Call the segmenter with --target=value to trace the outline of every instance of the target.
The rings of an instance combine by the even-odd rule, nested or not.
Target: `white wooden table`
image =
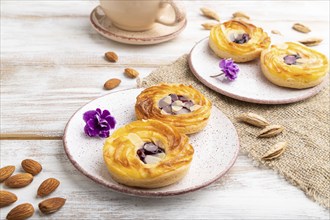
[[[37,210],[39,200],[35,198],[36,189],[45,178],[54,177],[61,181],[61,185],[52,196],[62,196],[67,198],[67,204],[58,212],[48,217],[50,219],[329,219],[329,212],[306,197],[303,192],[291,185],[271,170],[253,166],[253,162],[244,155],[240,155],[235,165],[226,176],[208,187],[193,193],[170,198],[154,199],[133,197],[114,192],[95,183],[78,172],[69,161],[64,152],[61,139],[64,127],[70,116],[81,106],[91,100],[109,92],[102,89],[103,84],[107,79],[115,77],[121,79],[122,83],[116,90],[136,87],[136,81],[127,78],[121,73],[125,67],[132,67],[138,70],[143,77],[159,66],[170,63],[184,53],[188,53],[195,43],[209,34],[199,26],[208,20],[199,14],[199,7],[208,6],[217,10],[223,20],[229,19],[234,11],[242,10],[251,16],[255,24],[262,26],[267,31],[274,29],[280,30],[287,40],[303,39],[305,35],[291,30],[292,23],[302,22],[311,27],[313,31],[311,35],[324,38],[324,43],[316,48],[328,55],[329,41],[329,1],[265,1],[261,2],[241,1],[185,1],[189,23],[186,29],[179,37],[169,42],[152,46],[129,46],[107,40],[93,30],[89,22],[89,13],[99,3],[95,1],[17,1],[1,0],[1,167],[12,163],[20,171],[20,161],[26,158],[32,158],[40,162],[44,168],[43,172],[37,176],[32,184],[25,188],[13,190],[19,198],[15,205],[25,202],[32,202]],[[103,53],[110,50],[116,51],[121,59],[118,63],[112,64],[104,60]],[[14,205],[0,210],[2,220]],[[32,218],[47,219],[36,212]]]

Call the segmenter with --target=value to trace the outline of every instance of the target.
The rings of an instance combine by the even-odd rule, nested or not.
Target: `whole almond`
[[[126,68],[124,71],[125,75],[131,78],[135,78],[139,76],[139,72],[134,69],[130,68]]]
[[[21,162],[21,164],[22,168],[28,173],[32,174],[34,176],[38,174],[42,171],[42,167],[41,164],[34,160],[30,159],[26,159]]]
[[[65,204],[66,200],[66,199],[58,197],[53,198],[47,199],[39,203],[39,209],[42,213],[47,214],[53,213],[57,211]]]
[[[106,90],[110,90],[116,88],[121,82],[121,80],[120,79],[112,78],[114,79],[109,79],[109,80],[105,82],[104,87]]]
[[[8,191],[2,190],[0,190],[0,207],[4,207],[9,205],[17,201],[17,196],[15,194]]]
[[[201,10],[201,11],[203,15],[207,17],[215,20],[220,21],[220,17],[219,16],[216,12],[211,9],[204,7],[199,9]]]
[[[300,40],[299,42],[307,46],[316,46],[320,44],[323,40],[324,39],[313,37],[309,38],[303,40]]]
[[[51,193],[56,190],[56,189],[60,184],[60,183],[57,179],[53,178],[49,178],[44,181],[43,181],[39,187],[37,192],[37,196],[42,197],[49,195]]]
[[[2,182],[11,176],[15,170],[15,166],[6,166],[0,169],[0,182]]]
[[[311,29],[308,27],[300,23],[295,23],[292,27],[293,29],[299,32],[303,33],[307,33],[311,32]]]
[[[118,56],[115,52],[109,51],[111,52],[107,52],[105,53],[105,57],[106,57],[108,61],[113,62],[117,62],[118,60]]]
[[[11,188],[20,188],[29,185],[33,180],[33,176],[31,174],[27,173],[19,173],[21,174],[17,174],[10,177],[5,181],[5,185]]]
[[[29,203],[25,203],[20,205],[19,205],[14,208],[8,213],[6,218],[9,220],[21,220],[26,219],[30,217],[34,214],[34,210],[33,206]]]
[[[204,29],[209,30],[210,30],[214,27],[220,24],[218,23],[216,23],[212,22],[214,23],[209,22],[207,23],[203,23],[202,25]]]
[[[264,117],[263,117],[259,115],[252,113],[244,113],[235,118],[238,120],[257,127],[264,127],[270,124],[269,123]]]
[[[234,19],[235,18],[243,18],[249,20],[250,18],[248,15],[243,12],[239,11],[236,12],[232,14],[234,15],[232,15]]]
[[[270,160],[275,159],[281,156],[284,152],[287,146],[287,142],[280,142],[278,143],[277,143],[270,148],[265,154],[262,158],[262,159],[266,160]]]
[[[280,31],[276,30],[271,30],[271,33],[274,34],[278,35],[282,35]]]
[[[272,137],[273,137],[281,133],[284,129],[285,128],[281,125],[270,125],[266,126],[264,129],[263,128],[260,132],[258,136],[259,137],[265,138]]]

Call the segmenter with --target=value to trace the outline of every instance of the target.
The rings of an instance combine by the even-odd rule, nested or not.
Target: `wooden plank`
[[[64,152],[61,141],[1,141],[1,166],[12,164],[17,167],[16,172],[21,172],[20,163],[23,159],[30,158],[37,160],[43,165],[43,171],[35,177],[31,185],[21,189],[8,189],[16,194],[19,198],[15,205],[26,202],[31,202],[36,209],[41,199],[37,199],[35,195],[39,184],[45,179],[51,177],[57,178],[61,183],[60,187],[48,197],[60,196],[67,199],[66,205],[58,212],[47,217],[47,219],[153,219],[324,219],[328,218],[328,211],[306,198],[302,191],[287,183],[271,170],[256,168],[246,156],[240,155],[234,166],[227,175],[207,188],[188,194],[169,198],[157,199],[133,197],[114,192],[95,183],[78,172],[68,160]],[[14,205],[1,209],[0,218],[4,219],[7,213]],[[37,211],[32,219],[44,218]],[[2,183],[0,188],[8,190]]]

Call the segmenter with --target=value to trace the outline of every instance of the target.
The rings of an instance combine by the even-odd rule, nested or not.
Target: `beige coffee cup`
[[[184,9],[172,0],[100,0],[100,4],[103,10],[106,15],[111,21],[115,26],[121,29],[131,31],[145,31],[151,29],[155,23],[160,23],[169,26],[173,26],[185,19],[185,13]],[[168,5],[173,8],[174,14],[173,18],[166,18],[165,10]]]

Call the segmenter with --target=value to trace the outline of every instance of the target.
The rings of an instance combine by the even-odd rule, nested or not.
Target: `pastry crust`
[[[156,119],[174,126],[182,133],[186,134],[190,134],[198,132],[202,130],[207,124],[210,114],[212,105],[210,101],[202,94],[197,90],[191,86],[187,86],[182,84],[162,84],[154,86],[145,89],[137,98],[135,109],[137,119]],[[190,113],[174,115],[168,114],[163,114],[158,104],[160,100],[170,94],[174,94],[184,96],[191,100],[195,104],[201,106],[200,108],[195,111],[190,112]]]
[[[329,71],[329,62],[327,57],[323,54],[315,50],[305,46],[299,43],[289,42],[276,45],[272,45],[269,49],[263,51],[261,55],[261,68],[263,73],[268,80],[275,84],[279,86],[291,88],[301,89],[313,87],[321,83],[327,75]],[[297,63],[293,65],[289,65],[284,62],[284,57],[288,55],[298,55],[299,57],[296,61]]]
[[[189,144],[189,140],[186,135],[179,133],[177,129],[169,125],[156,120],[149,120],[135,121],[120,128],[113,133],[106,141],[103,150],[103,156],[107,167],[113,179],[118,182],[125,185],[144,188],[156,188],[166,186],[175,183],[185,176],[188,170],[193,157],[194,151],[193,147]],[[141,148],[146,142],[152,142],[156,144],[164,150],[166,156],[156,164],[146,164],[142,162],[137,154],[137,150]]]
[[[261,53],[261,51],[269,47],[271,40],[268,36],[266,32],[264,32],[262,28],[257,27],[252,24],[245,22],[241,20],[230,20],[214,27],[211,30],[209,40],[209,47],[213,50],[215,54],[221,58],[232,58],[236,62],[247,62],[255,59],[259,57]],[[235,36],[241,34],[248,34],[250,39],[245,43],[241,43],[241,44],[233,42]]]

